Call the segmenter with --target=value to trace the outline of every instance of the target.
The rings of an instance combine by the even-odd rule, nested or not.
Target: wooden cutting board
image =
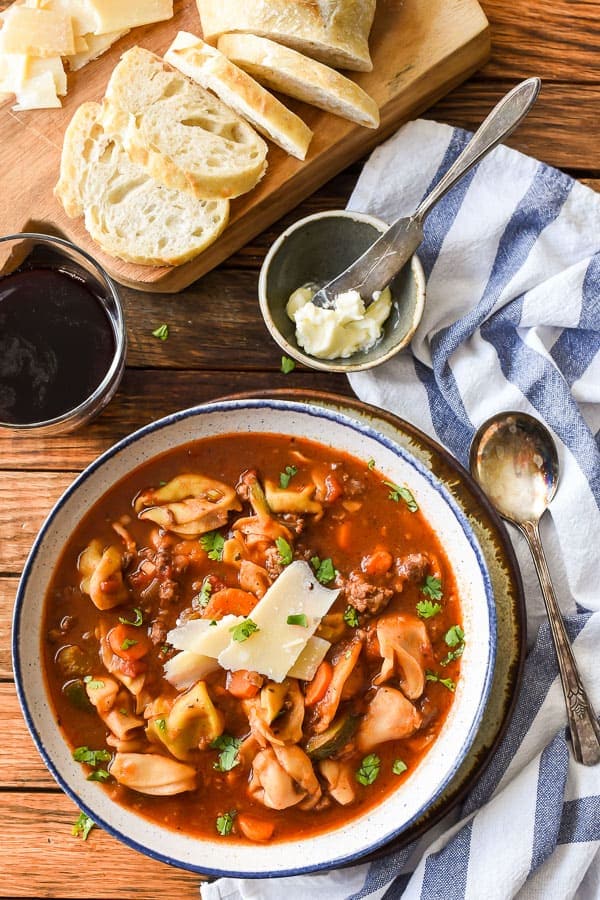
[[[109,257],[92,242],[80,219],[69,220],[51,192],[57,179],[64,131],[76,107],[85,100],[101,100],[109,77],[121,54],[135,43],[163,55],[179,29],[201,34],[195,0],[175,0],[173,20],[131,31],[100,58],[69,77],[69,89],[62,108],[13,113],[10,100],[0,107],[0,143],[2,163],[0,175],[0,234],[31,230],[63,235],[93,254],[119,283],[148,291],[177,292],[208,272],[330,179],[394,132],[400,124],[420,113],[482,65],[490,53],[489,26],[477,0],[379,0],[370,40],[374,71],[351,76],[379,103],[382,124],[376,132],[298,102],[285,100],[315,132],[306,161],[295,160],[273,145],[269,150],[267,174],[252,192],[232,202],[230,224],[214,244],[190,262],[175,268],[138,266]]]

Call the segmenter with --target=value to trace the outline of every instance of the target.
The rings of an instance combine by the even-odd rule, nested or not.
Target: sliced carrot
[[[319,666],[313,678],[306,686],[305,699],[305,705],[310,706],[314,705],[320,701],[324,696],[331,681],[333,674],[333,666],[325,659]]]
[[[371,576],[384,574],[389,571],[393,563],[393,558],[390,552],[384,549],[379,549],[367,556],[363,557],[361,564],[362,571]]]
[[[336,540],[339,547],[344,550],[348,551],[352,548],[351,531],[351,523],[348,519],[340,525],[336,530]]]
[[[229,614],[241,616],[248,616],[258,601],[255,595],[237,588],[223,588],[213,594],[203,612],[203,618],[215,619],[219,619]]]
[[[132,625],[120,624],[112,628],[107,635],[107,641],[112,651],[123,660],[132,662],[140,659],[148,653],[152,646],[152,644],[147,634],[140,628]]]
[[[234,672],[228,672],[226,682],[226,689],[230,694],[239,699],[250,699],[256,695],[262,686],[263,678],[259,673],[249,670],[242,669]]]
[[[252,816],[243,813],[238,815],[236,821],[238,826],[246,838],[253,841],[260,842],[268,841],[272,837],[274,829],[274,823]]]

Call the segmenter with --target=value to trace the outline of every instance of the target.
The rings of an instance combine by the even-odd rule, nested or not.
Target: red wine
[[[55,418],[78,406],[93,393],[108,372],[115,353],[115,339],[109,318],[100,301],[81,280],[57,269],[36,268],[15,272],[0,279],[0,421],[9,424],[30,424]]]

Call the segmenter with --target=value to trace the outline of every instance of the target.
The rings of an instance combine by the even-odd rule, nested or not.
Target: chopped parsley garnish
[[[292,372],[296,368],[296,364],[294,360],[286,356],[281,356],[281,370],[284,374],[288,374]]]
[[[288,615],[286,622],[289,625],[294,625],[301,626],[307,629],[308,625],[308,621],[307,616],[303,613],[297,614]]]
[[[394,775],[399,775],[406,771],[408,768],[407,764],[401,759],[395,759],[392,766],[392,771]]]
[[[162,341],[167,341],[169,334],[168,324],[164,323],[152,331],[152,335]]]
[[[72,835],[81,837],[82,840],[87,840],[89,833],[95,826],[95,822],[88,816],[85,813],[81,812],[78,818],[72,827]]]
[[[344,621],[352,628],[357,628],[359,625],[359,618],[358,613],[354,606],[348,605],[345,610],[343,616]]]
[[[379,774],[381,766],[381,759],[375,754],[370,754],[363,759],[360,767],[355,774],[356,780],[361,784],[367,786],[373,784]]]
[[[416,512],[419,507],[411,491],[407,488],[385,480],[384,483],[390,490],[388,497],[395,502],[399,502],[400,499],[402,499],[410,512]]]
[[[92,690],[96,690],[104,688],[105,682],[101,680],[94,680],[91,675],[84,676],[84,681],[88,687]]]
[[[285,466],[285,471],[280,473],[279,478],[280,487],[284,489],[287,488],[292,477],[296,475],[298,471],[297,467],[292,465]]]
[[[213,627],[217,626],[217,620],[211,620],[209,623],[209,627]]]
[[[291,546],[282,536],[276,538],[275,543],[278,551],[281,563],[286,566],[292,562],[293,558],[293,552]]]
[[[227,836],[232,832],[234,818],[237,814],[236,810],[232,810],[217,817],[216,822],[216,831],[222,836]]]
[[[442,608],[439,603],[435,603],[430,600],[422,600],[417,602],[416,607],[417,613],[421,618],[426,619],[430,618],[441,612]]]
[[[127,650],[139,643],[137,640],[129,638],[124,639],[124,640],[121,645],[121,649],[126,651]]]
[[[453,625],[447,632],[445,636],[445,642],[450,649],[446,657],[439,664],[443,666],[447,666],[451,662],[461,657],[465,649],[464,632],[462,628],[458,625]]]
[[[441,678],[435,673],[430,670],[426,670],[426,680],[433,682],[438,682],[447,688],[449,691],[454,692],[456,687],[455,683],[452,679],[448,678]]]
[[[119,617],[119,623],[140,627],[143,623],[143,614],[140,608],[135,607],[133,611],[135,615],[135,619],[131,620],[124,617]]]
[[[97,769],[89,774],[87,777],[87,781],[96,781],[104,783],[110,779],[110,774],[107,770],[103,769]]]
[[[167,725],[166,718],[162,717],[163,718],[156,718],[154,721],[156,728],[163,733],[167,732],[166,731]]]
[[[314,569],[317,580],[322,584],[326,584],[334,579],[337,574],[330,557],[322,560],[317,556],[313,556],[310,561]]]
[[[222,559],[224,543],[225,543],[223,535],[218,530],[213,530],[201,536],[200,541],[202,548],[208,553],[208,558],[214,561],[221,561]]]
[[[111,753],[105,749],[97,750],[91,750],[86,746],[82,746],[75,749],[72,754],[74,760],[78,762],[85,763],[92,766],[97,766],[99,762],[108,762],[111,758]]]
[[[202,608],[206,607],[208,605],[213,589],[213,585],[211,581],[206,577],[203,582],[199,593],[196,599],[198,605]]]
[[[375,467],[376,463],[375,459],[374,458],[370,458],[367,463],[367,466],[369,470],[371,470]]]
[[[209,747],[220,751],[218,760],[213,765],[215,770],[223,772],[229,771],[241,763],[238,754],[238,750],[241,744],[241,740],[227,734],[223,734],[212,741]]]
[[[420,589],[423,594],[433,600],[437,601],[441,599],[443,594],[441,583],[439,579],[433,576],[427,576],[424,583]]]
[[[237,625],[230,628],[233,640],[240,643],[245,641],[254,633],[260,630],[256,624],[251,619],[247,618],[242,622]]]

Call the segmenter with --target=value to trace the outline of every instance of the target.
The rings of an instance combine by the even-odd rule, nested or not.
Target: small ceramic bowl
[[[425,299],[425,279],[422,267],[415,254],[390,285],[393,301],[392,311],[384,325],[382,338],[369,350],[359,351],[348,357],[325,360],[307,354],[296,340],[294,323],[286,314],[286,305],[293,291],[308,283],[323,285],[341,273],[363,253],[389,226],[376,217],[356,212],[342,210],[318,213],[299,220],[283,232],[267,253],[259,276],[259,298],[262,315],[271,335],[287,355],[310,367],[327,371],[350,372],[368,369],[381,364],[408,345],[422,317]]]
[[[127,344],[123,311],[116,287],[104,269],[86,252],[68,241],[57,237],[34,233],[19,233],[0,238],[0,314],[5,296],[12,305],[2,318],[4,343],[0,342],[5,357],[11,357],[0,378],[0,426],[19,432],[47,435],[74,430],[99,413],[116,392],[124,370]],[[42,402],[43,392],[53,397],[49,407]],[[18,298],[20,307],[13,305],[14,295]],[[27,311],[24,317],[19,312],[24,305]],[[75,387],[69,396],[70,384]],[[84,351],[78,355],[80,345]]]

